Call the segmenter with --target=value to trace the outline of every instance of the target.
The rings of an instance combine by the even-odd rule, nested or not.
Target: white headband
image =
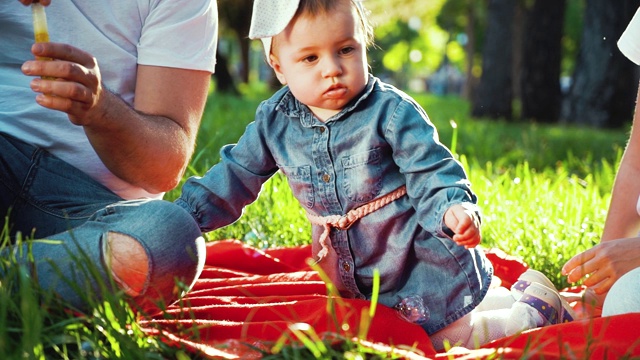
[[[300,0],[254,0],[252,17],[249,34],[249,39],[260,39],[263,44],[266,57],[268,61],[271,49],[272,38],[283,31],[294,17],[299,5]],[[352,0],[363,14],[364,14],[360,0]]]

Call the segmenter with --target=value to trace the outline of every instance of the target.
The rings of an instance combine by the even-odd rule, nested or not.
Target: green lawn
[[[627,130],[609,131],[570,127],[469,119],[469,104],[457,98],[440,98],[427,95],[416,95],[417,99],[423,106],[439,130],[441,141],[451,147],[465,166],[479,199],[483,214],[483,246],[499,248],[528,262],[530,266],[544,272],[561,288],[567,285],[559,270],[563,263],[574,254],[598,242],[604,221],[615,170],[627,138]],[[64,311],[64,307],[46,298],[40,301],[42,295],[27,275],[26,269],[12,266],[10,259],[0,259],[5,273],[0,280],[0,354],[3,359],[24,358],[30,359],[59,358],[190,359],[194,355],[165,345],[159,339],[146,337],[135,325],[135,316],[116,294],[87,316],[77,316]],[[259,200],[248,207],[242,219],[230,226],[207,234],[209,240],[236,238],[258,247],[281,245],[291,246],[310,242],[310,225],[289,190],[284,178],[277,175],[266,184]],[[202,174],[219,159],[218,151],[222,145],[236,141],[252,118],[259,102],[267,95],[263,92],[251,92],[240,99],[212,93],[208,102],[195,153],[185,177]],[[167,193],[166,199],[172,200],[180,194],[178,189]]]

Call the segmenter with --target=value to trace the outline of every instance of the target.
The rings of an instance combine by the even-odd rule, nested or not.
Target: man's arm
[[[152,66],[139,66],[138,71],[134,104],[133,108],[116,95],[103,87],[97,60],[88,53],[67,44],[39,43],[32,47],[33,55],[50,57],[56,61],[35,60],[24,62],[23,71],[26,75],[52,77],[57,80],[32,79],[31,88],[38,93],[35,100],[42,106],[67,113],[71,122],[83,127],[92,145],[108,169],[117,176],[152,193],[168,191],[178,184],[192,154],[199,125],[208,91],[210,79],[210,72]]]
[[[211,76],[210,72],[163,67],[140,65],[138,69],[134,106],[135,111],[111,93],[109,101],[115,102],[107,108],[108,112],[102,120],[91,125],[85,126],[85,132],[97,153],[108,168],[116,175],[153,193],[171,190],[177,186],[181,178],[194,150],[196,137],[207,96]]]

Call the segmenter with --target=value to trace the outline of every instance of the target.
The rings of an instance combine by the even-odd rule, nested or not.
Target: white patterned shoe
[[[530,284],[535,282],[543,285],[550,288],[555,288],[555,286],[544,274],[539,271],[532,269],[528,269],[520,275],[518,279],[511,288],[512,295],[513,295],[516,301],[520,299],[526,289]]]
[[[519,300],[512,306],[510,316],[505,327],[505,335],[509,336],[528,329],[550,325],[557,324],[562,315],[562,305],[560,297],[556,290],[536,282],[533,282],[527,287]]]
[[[554,284],[541,272],[533,269],[529,269],[523,272],[511,288],[511,292],[517,302],[521,298],[531,284],[537,283],[546,287],[554,291],[560,301],[561,307],[559,310],[559,317],[557,323],[561,323],[573,321],[577,317],[573,309],[570,305],[557,291]]]

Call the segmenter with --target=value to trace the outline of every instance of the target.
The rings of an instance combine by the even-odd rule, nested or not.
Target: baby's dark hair
[[[368,16],[368,12],[364,7],[359,0],[300,0],[298,8],[295,16],[296,18],[304,14],[314,16],[327,13],[337,8],[341,4],[348,2],[355,8],[359,16],[362,27],[365,43],[367,47],[373,45],[374,40],[373,27]]]

